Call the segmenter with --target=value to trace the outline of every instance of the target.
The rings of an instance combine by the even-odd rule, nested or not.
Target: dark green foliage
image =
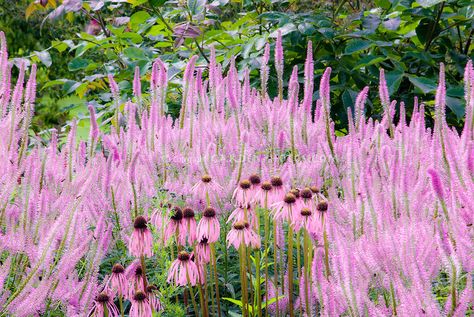
[[[319,78],[326,67],[332,67],[332,115],[340,132],[344,133],[347,120],[347,108],[353,106],[357,93],[365,86],[370,86],[367,115],[377,119],[382,114],[377,89],[379,69],[384,67],[392,99],[405,102],[409,116],[415,94],[428,108],[428,114],[432,108],[440,62],[446,64],[448,122],[457,127],[461,126],[464,109],[462,78],[464,65],[473,54],[474,2],[466,0],[441,1],[437,0],[383,0],[373,1],[347,0],[326,2],[303,0],[280,1],[260,0],[237,2],[218,0],[211,3],[204,0],[133,0],[119,4],[102,0],[104,5],[92,7],[83,2],[82,10],[61,15],[53,19],[46,18],[56,14],[61,1],[53,0],[44,8],[39,5],[27,7],[31,1],[18,1],[0,0],[7,4],[7,21],[0,23],[0,27],[6,31],[10,46],[10,56],[26,56],[41,65],[38,79],[42,97],[38,102],[39,119],[35,122],[37,130],[63,124],[67,118],[80,112],[87,113],[84,100],[92,101],[106,111],[110,101],[107,74],[112,73],[121,88],[123,102],[131,97],[134,66],[140,66],[143,88],[146,92],[152,61],[159,56],[169,67],[170,81],[167,101],[171,115],[176,115],[179,109],[181,95],[178,86],[182,70],[189,56],[199,54],[198,66],[205,67],[209,58],[211,45],[215,45],[218,61],[227,66],[231,56],[235,56],[239,69],[250,67],[252,85],[259,86],[260,57],[267,41],[273,44],[276,30],[282,30],[285,55],[285,77],[288,78],[293,65],[298,64],[302,74],[307,40],[313,41],[315,65],[315,100],[318,96]],[[270,95],[276,95],[276,78],[272,69],[269,83]],[[80,97],[60,102],[56,102],[71,94]],[[24,11],[28,11],[29,20],[23,19]]]

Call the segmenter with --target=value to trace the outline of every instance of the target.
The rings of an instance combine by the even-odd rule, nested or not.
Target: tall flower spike
[[[362,117],[364,117],[364,113],[365,103],[368,95],[369,87],[367,86],[363,88],[363,89],[357,96],[355,104],[355,114],[354,112],[355,120],[355,124],[357,128]]]
[[[304,72],[304,108],[307,113],[312,110],[311,109],[312,98],[314,87],[314,83],[313,85],[314,77],[314,68],[313,53],[312,42],[309,40],[307,50],[307,55],[305,63]]]
[[[295,114],[298,107],[298,95],[299,91],[298,74],[298,67],[295,65],[293,68],[292,75],[291,75],[289,84],[288,101],[290,109],[290,113]]]
[[[327,67],[325,71],[322,76],[320,83],[320,99],[323,107],[327,112],[329,115],[330,111],[330,81],[331,71],[332,71],[331,67]]]
[[[266,96],[267,89],[267,85],[269,74],[269,70],[268,65],[270,54],[270,46],[268,42],[265,46],[264,51],[262,58],[260,73],[261,79],[261,91],[262,97]]]
[[[444,65],[442,62],[440,65],[439,78],[439,82],[435,98],[435,114],[437,123],[440,128],[444,125],[445,121],[446,94],[445,76]]]
[[[431,168],[427,171],[431,178],[431,182],[433,190],[438,198],[441,200],[444,200],[444,192],[443,187],[440,176],[436,170],[432,168]]]
[[[280,102],[283,98],[283,81],[284,63],[284,59],[282,43],[282,37],[280,29],[279,31],[278,29],[277,36],[275,47],[275,67],[277,75],[278,81],[278,88]]]
[[[135,68],[133,84],[133,93],[138,100],[142,99],[141,98],[141,86],[140,73],[140,69],[137,65]]]

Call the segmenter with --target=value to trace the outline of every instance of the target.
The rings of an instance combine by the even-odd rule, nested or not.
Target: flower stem
[[[215,250],[215,244],[213,243],[210,244],[211,254],[211,259],[213,268],[214,280],[215,288],[216,292],[217,310],[217,315],[220,317],[221,315],[220,301],[219,288],[218,277],[217,272],[217,268]]]
[[[294,317],[293,304],[293,229],[291,223],[288,228],[288,285],[289,285],[288,289],[289,307],[289,311],[290,317]]]

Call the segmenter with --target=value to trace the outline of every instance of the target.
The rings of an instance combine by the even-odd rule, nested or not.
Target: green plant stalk
[[[396,316],[397,316],[397,307],[395,293],[394,287],[392,281],[390,284],[390,291],[391,295],[392,307],[393,315]]]
[[[187,100],[187,96],[189,87],[189,83],[186,82],[184,87],[182,103],[181,108],[180,116],[179,121],[179,125],[180,129],[183,129],[184,125],[184,121],[186,112]]]
[[[297,271],[297,278],[300,279],[302,274],[301,273],[301,262],[300,258],[301,246],[300,248],[301,240],[300,231],[298,231],[296,235],[296,253]],[[300,306],[300,316],[303,316],[303,305],[301,301]]]
[[[219,288],[219,284],[217,272],[217,267],[215,249],[215,243],[211,243],[210,245],[211,253],[211,258],[213,270],[213,274],[216,294],[217,308],[217,315],[220,317],[221,315],[220,299]]]
[[[268,202],[268,192],[265,193],[264,208],[264,235],[265,239],[264,239],[265,269],[265,302],[267,306],[268,303],[268,252],[269,230],[269,218],[267,206]],[[268,315],[268,309],[266,306],[265,310],[265,317],[269,316]]]
[[[131,184],[132,188],[134,204],[134,217],[137,218],[138,216],[138,210],[137,199],[137,195],[134,183],[132,182]]]
[[[246,260],[245,261],[246,255],[245,257],[244,243],[243,238],[240,246],[239,249],[240,275],[241,279],[241,294],[242,310],[242,314],[244,317],[248,316],[247,312],[246,295],[245,296],[246,290],[245,292],[246,276],[245,278],[246,273],[245,264],[244,264]]]
[[[309,236],[305,228],[304,231],[303,235],[304,253],[304,269],[305,267],[304,274],[305,272],[304,281],[304,291],[306,310],[306,316],[311,317],[311,309],[309,305],[309,277],[311,274],[311,270],[310,268],[311,262],[309,262],[310,255],[309,240]]]
[[[119,305],[120,315],[121,317],[125,317],[124,316],[123,302],[122,295],[119,295],[118,297],[119,301]]]
[[[256,294],[257,299],[258,315],[260,317],[262,316],[262,307],[261,288],[261,284],[260,282],[261,278],[260,273],[261,275],[260,268],[260,260],[261,262],[260,255],[260,249],[256,249],[256,276],[255,280]]]
[[[252,279],[252,263],[250,257],[251,248],[246,248],[246,265],[248,276],[249,282],[248,287],[246,289],[248,293],[249,287],[250,289],[248,297],[248,301],[252,300],[252,307],[255,307],[255,300],[253,292],[253,284],[254,286]],[[252,315],[254,312],[255,311],[252,311]]]
[[[288,282],[289,286],[288,290],[289,306],[289,313],[290,317],[294,317],[293,304],[293,250],[293,228],[291,224],[288,227]],[[291,208],[290,211],[291,213]]]
[[[243,166],[244,157],[245,153],[245,144],[243,141],[241,144],[241,151],[239,161],[238,173],[237,178],[237,184],[239,183],[241,178]]]
[[[197,316],[198,313],[197,305],[196,303],[194,294],[192,286],[190,282],[189,274],[188,272],[188,268],[186,265],[186,275],[188,283],[188,287],[190,294],[191,299],[193,304],[194,311]]]
[[[452,270],[451,287],[451,302],[452,300],[451,306],[451,310],[448,316],[453,316],[456,308],[457,306],[456,289],[456,285],[457,273],[454,263],[451,263]],[[468,287],[470,286],[465,286]]]
[[[276,291],[276,298],[275,302],[276,310],[276,317],[280,316],[279,315],[279,301],[278,280],[278,275],[277,254],[277,241],[276,243],[277,229],[276,222],[274,219],[273,224],[273,246],[274,270],[274,287]]]
[[[325,228],[324,229],[323,233],[324,251],[324,260],[326,271],[326,278],[328,278],[331,274],[329,266],[329,262],[328,245],[327,232]]]
[[[294,119],[292,114],[290,114],[290,138],[291,146],[292,160],[293,164],[296,164],[296,149],[295,145],[294,128]]]

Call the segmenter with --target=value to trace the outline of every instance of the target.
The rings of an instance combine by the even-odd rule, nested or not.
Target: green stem
[[[293,229],[291,223],[288,228],[288,282],[289,286],[288,291],[288,296],[290,305],[289,306],[289,311],[290,317],[294,317],[293,304],[293,250]]]

